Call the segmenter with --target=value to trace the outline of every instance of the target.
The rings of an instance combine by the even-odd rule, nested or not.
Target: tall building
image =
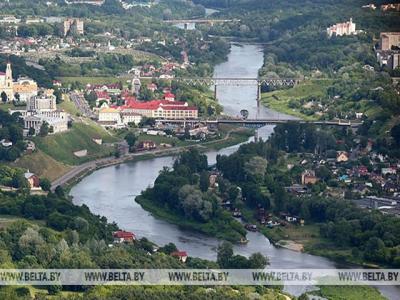
[[[390,50],[391,50],[392,46],[399,47],[400,47],[400,32],[382,32],[380,35],[380,50],[385,50],[383,51]]]
[[[71,32],[76,32],[77,34],[82,35],[84,34],[84,23],[82,20],[76,19],[71,19],[73,18],[69,19],[66,19],[63,24],[63,32],[64,36],[68,36],[66,35],[73,33]]]
[[[11,64],[9,63],[7,63],[6,72],[0,72],[0,94],[4,92],[5,92],[8,98],[8,101],[10,101],[14,99],[13,88],[13,82]]]
[[[27,102],[26,110],[29,111],[55,111],[56,109],[56,97],[53,95],[41,95],[37,96],[34,96],[30,98]]]
[[[327,29],[327,33],[329,37],[332,37],[334,35],[339,36],[356,34],[356,24],[352,22],[354,21],[350,17],[350,21],[342,23],[338,23],[328,28]]]

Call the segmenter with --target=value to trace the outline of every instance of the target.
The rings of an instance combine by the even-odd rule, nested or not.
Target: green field
[[[43,138],[37,136],[34,140],[39,149],[56,160],[65,164],[74,165],[102,157],[108,156],[113,152],[114,148],[103,145],[99,145],[92,141],[93,138],[102,138],[104,143],[116,142],[118,139],[112,136],[102,128],[94,123],[91,122],[87,124],[79,123],[75,122],[72,128],[67,132],[47,136]],[[74,156],[73,152],[82,150],[87,148],[88,154],[86,157],[80,158]]]
[[[299,100],[310,96],[319,97],[326,95],[326,91],[328,87],[332,84],[331,80],[322,80],[320,81],[309,81],[298,85],[292,88],[284,90],[279,90],[262,94],[262,102],[270,108],[277,111],[291,115],[299,117],[306,120],[315,120],[317,116],[308,116],[302,113],[298,110],[293,109],[288,106],[290,100]]]
[[[85,85],[88,84],[106,84],[117,83],[121,81],[124,83],[123,79],[112,76],[106,77],[84,77],[78,76],[80,77],[58,77],[57,79],[61,81],[64,84],[70,84],[77,81]]]

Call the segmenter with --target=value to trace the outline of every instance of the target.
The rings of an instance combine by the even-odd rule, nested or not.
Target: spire
[[[11,64],[8,60],[6,70],[6,79],[8,80],[12,80],[12,71]]]

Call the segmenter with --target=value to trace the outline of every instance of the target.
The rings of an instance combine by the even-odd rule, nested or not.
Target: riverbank
[[[242,143],[248,140],[248,138],[254,134],[252,130],[241,128],[231,128],[229,130],[225,129],[226,130],[223,137],[219,139],[201,143],[184,146],[168,148],[164,148],[150,151],[130,153],[121,157],[117,158],[113,156],[90,161],[70,168],[66,173],[62,174],[52,181],[52,190],[54,191],[57,186],[71,186],[90,174],[94,171],[103,168],[113,165],[116,165],[128,162],[150,159],[163,156],[173,156],[178,154],[183,151],[192,147],[196,147],[202,152],[209,150],[217,150],[234,145]]]
[[[214,237],[218,239],[226,240],[233,243],[238,243],[246,237],[238,232],[232,230],[232,225],[243,229],[243,233],[245,231],[244,227],[240,223],[235,220],[231,221],[238,223],[236,224],[221,222],[217,220],[212,220],[206,223],[202,223],[189,220],[182,218],[182,216],[178,215],[173,211],[165,207],[161,207],[157,204],[147,199],[142,196],[137,196],[134,201],[141,205],[142,208],[156,217],[175,225],[184,230],[189,230],[201,233],[210,236]]]
[[[348,248],[339,247],[333,242],[322,237],[320,233],[320,224],[310,224],[302,226],[298,225],[288,224],[289,225],[272,228],[263,228],[260,230],[262,234],[268,238],[275,246],[285,248],[290,250],[328,258],[340,264],[356,266],[377,268],[384,267],[374,264],[366,263],[361,259],[355,259],[352,253],[352,249]]]

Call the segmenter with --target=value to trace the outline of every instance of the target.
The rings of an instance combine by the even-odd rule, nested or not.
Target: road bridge
[[[168,124],[176,124],[199,123],[206,123],[207,125],[230,124],[246,126],[255,127],[261,127],[267,125],[275,125],[289,123],[308,124],[312,124],[322,126],[329,126],[352,127],[356,127],[360,126],[363,122],[345,121],[341,120],[321,121],[294,120],[292,119],[270,119],[264,118],[266,119],[219,119],[213,120],[191,119],[157,119],[155,123]]]
[[[200,24],[212,24],[210,25],[221,23],[236,22],[240,22],[240,19],[174,19],[172,20],[165,20],[162,22],[169,24],[180,24],[184,23],[189,24],[187,23]]]
[[[261,86],[283,86],[292,87],[300,83],[304,79],[296,78],[270,78],[266,77],[252,78],[233,78],[193,77],[183,77],[167,78],[143,77],[139,77],[139,79],[154,80],[172,80],[190,85],[214,86],[214,99],[217,100],[217,86],[253,86],[257,87],[257,103],[259,107],[261,100]]]

